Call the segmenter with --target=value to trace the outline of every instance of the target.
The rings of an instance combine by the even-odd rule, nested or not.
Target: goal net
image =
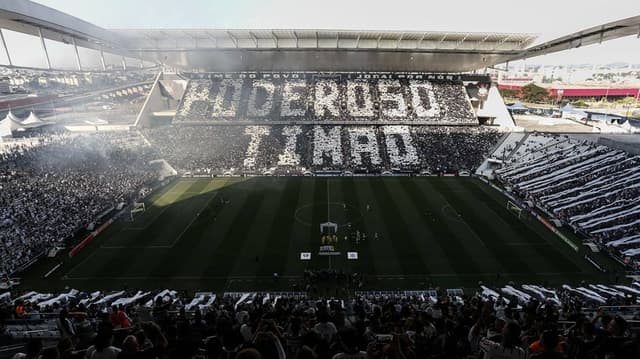
[[[523,211],[521,207],[511,201],[508,201],[507,204],[507,209],[511,211],[517,215],[520,219],[522,216]]]
[[[142,202],[134,202],[132,209],[130,211],[130,221],[132,222],[134,221],[134,217],[139,213],[141,213],[145,212],[146,208],[144,203]]]

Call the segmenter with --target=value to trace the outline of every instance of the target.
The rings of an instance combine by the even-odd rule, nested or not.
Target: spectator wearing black
[[[38,359],[43,349],[43,344],[41,339],[31,339],[27,344],[25,348],[25,353],[18,353],[13,356],[13,359]]]

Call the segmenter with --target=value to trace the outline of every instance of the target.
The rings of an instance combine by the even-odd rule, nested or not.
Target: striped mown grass
[[[316,255],[320,245],[319,224],[328,220],[340,224],[337,249],[342,254],[331,258],[331,268],[349,273],[364,273],[367,279],[364,286],[374,289],[418,289],[430,286],[451,287],[475,287],[478,281],[496,284],[509,282],[547,284],[575,283],[582,280],[607,281],[613,277],[602,275],[583,259],[583,249],[576,253],[530,216],[519,218],[506,208],[507,199],[478,179],[457,177],[347,177],[343,178],[258,177],[248,178],[180,179],[148,199],[147,210],[132,222],[118,221],[73,259],[64,258],[62,268],[46,281],[39,279],[57,261],[49,259],[39,263],[24,276],[27,287],[53,289],[67,286],[80,289],[109,288],[158,288],[228,290],[245,290],[290,289],[294,283],[299,283],[305,269],[321,269],[329,267],[329,258]],[[352,261],[346,259],[346,251],[357,251],[360,259]],[[312,252],[312,261],[300,261],[300,252]],[[355,241],[356,231],[367,236],[366,240]],[[276,283],[270,278],[277,272],[282,279]],[[605,258],[597,257],[607,266],[612,265]]]

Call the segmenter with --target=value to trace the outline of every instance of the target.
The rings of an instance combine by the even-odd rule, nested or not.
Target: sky
[[[54,8],[105,28],[251,28],[340,29],[363,30],[398,30],[508,32],[536,33],[540,36],[538,42],[544,41],[586,28],[633,16],[640,15],[640,0],[581,1],[571,0],[544,0],[522,1],[491,0],[477,1],[442,0],[393,0],[389,1],[367,0],[126,0],[36,0],[41,4]],[[529,63],[554,64],[626,62],[640,63],[640,39],[633,36],[600,45],[587,46],[557,54],[530,59]],[[13,45],[22,48],[32,45],[29,41],[15,40]],[[35,45],[38,50],[39,43],[36,38]]]

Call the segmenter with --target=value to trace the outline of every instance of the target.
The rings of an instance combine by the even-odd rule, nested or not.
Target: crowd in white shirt
[[[126,202],[138,193],[143,186],[155,177],[154,171],[148,166],[149,150],[129,141],[127,135],[122,133],[102,133],[84,136],[53,135],[41,138],[39,144],[30,147],[18,146],[0,154],[0,276],[5,276],[55,246],[61,246],[80,229],[85,228],[104,211],[120,202]]]
[[[498,140],[501,134],[488,128],[477,126],[419,126],[399,125],[377,126],[353,125],[348,126],[302,125],[243,126],[235,125],[173,125],[144,130],[147,137],[169,163],[181,173],[214,175],[231,174],[235,175],[250,174],[308,174],[320,171],[346,171],[362,173],[377,174],[387,171],[402,171],[407,173],[456,174],[462,170],[473,172]]]
[[[505,167],[496,171],[499,178],[510,186],[524,198],[529,199],[545,208],[555,217],[579,231],[605,249],[616,253],[630,264],[638,266],[640,258],[640,207],[640,157],[617,149],[572,139],[563,139],[562,142],[550,142],[550,145],[533,147]]]
[[[246,79],[235,78],[213,79],[191,79],[177,111],[176,122],[232,122],[242,121],[257,122],[284,121],[334,121],[389,121],[401,123],[410,121],[423,123],[449,125],[470,125],[478,123],[471,106],[466,90],[461,82],[396,79],[351,79],[337,75],[333,76],[304,79]]]

